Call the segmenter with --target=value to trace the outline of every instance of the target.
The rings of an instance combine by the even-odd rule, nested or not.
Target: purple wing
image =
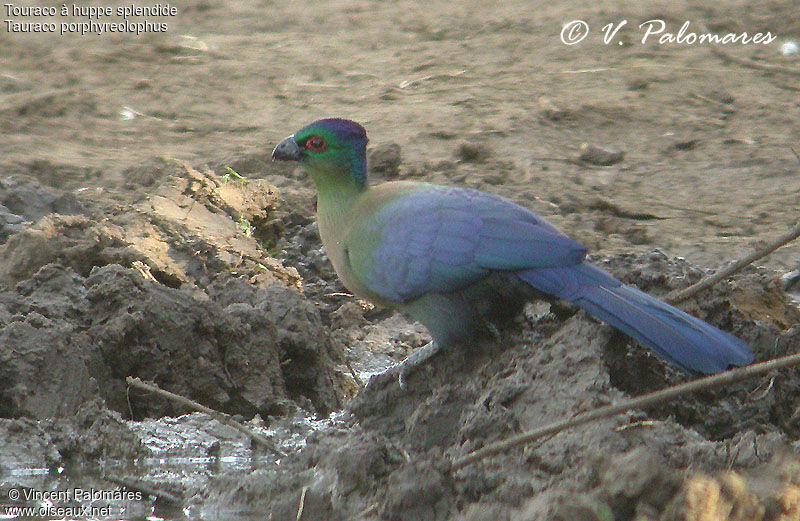
[[[402,196],[387,204],[373,215],[369,233],[378,239],[371,252],[351,259],[354,269],[368,288],[383,298],[398,302],[409,301],[429,292],[440,293],[453,291],[471,284],[493,271],[569,266],[579,264],[585,256],[585,249],[535,214],[503,198],[469,189],[430,186]]]

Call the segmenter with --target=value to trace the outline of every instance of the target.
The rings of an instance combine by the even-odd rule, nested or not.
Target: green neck
[[[317,211],[320,223],[327,227],[338,228],[343,219],[349,212],[358,197],[367,190],[366,184],[360,185],[353,181],[351,176],[344,174],[318,171],[309,169],[309,173],[314,181],[318,192]]]

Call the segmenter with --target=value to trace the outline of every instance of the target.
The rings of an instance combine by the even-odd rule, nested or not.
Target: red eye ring
[[[327,148],[327,144],[323,138],[319,136],[311,136],[306,140],[304,145],[306,149],[310,151],[315,153],[319,153],[324,152]]]

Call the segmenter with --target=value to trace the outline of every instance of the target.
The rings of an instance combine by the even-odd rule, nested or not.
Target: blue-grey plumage
[[[314,122],[280,143],[272,154],[275,159],[300,161],[307,169],[317,185],[319,229],[326,251],[342,281],[354,294],[399,310],[426,326],[435,344],[407,361],[411,367],[437,350],[471,338],[488,323],[515,315],[531,297],[544,295],[567,300],[647,346],[669,362],[689,372],[707,374],[750,363],[753,358],[747,346],[737,338],[633,288],[625,286],[609,274],[584,262],[586,250],[539,216],[503,198],[475,190],[403,181],[368,186],[366,182],[366,131],[356,123],[338,118]]]

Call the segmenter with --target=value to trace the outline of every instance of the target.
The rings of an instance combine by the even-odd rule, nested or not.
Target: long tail
[[[604,322],[620,330],[651,349],[667,361],[690,373],[712,374],[726,370],[730,366],[742,366],[752,362],[753,356],[746,344],[735,337],[636,289],[625,285],[601,269],[588,264],[581,264],[572,267],[535,269],[518,272],[518,276],[537,290],[570,301]]]

